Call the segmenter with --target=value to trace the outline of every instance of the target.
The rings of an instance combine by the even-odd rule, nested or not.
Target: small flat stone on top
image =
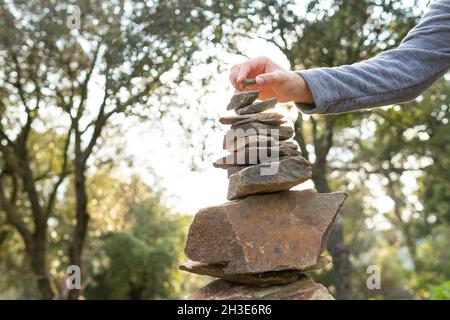
[[[227,107],[227,110],[231,110],[240,108],[245,107],[252,104],[257,98],[259,93],[259,90],[256,90],[252,91],[245,91],[235,94],[232,98],[230,102]]]
[[[238,115],[249,114],[259,113],[269,109],[274,108],[277,102],[277,98],[272,98],[274,99],[271,99],[255,103],[248,106],[237,109],[235,111]]]
[[[242,84],[244,87],[254,85],[256,85],[256,80],[254,79],[245,79],[242,83]]]

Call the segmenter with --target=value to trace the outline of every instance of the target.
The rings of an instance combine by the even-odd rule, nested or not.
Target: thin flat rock
[[[311,178],[312,174],[312,168],[310,163],[300,155],[296,157],[290,157],[282,159],[278,162],[271,162],[266,164],[262,164],[250,166],[230,176],[227,199],[232,200],[254,194],[269,193],[288,190],[293,187]]]
[[[225,266],[220,264],[206,264],[189,260],[180,265],[181,270],[201,275],[204,275],[219,278],[238,283],[262,287],[266,287],[270,285],[279,284],[288,284],[296,281],[306,272],[316,270],[325,266],[330,262],[329,258],[323,256],[318,259],[317,264],[302,270],[288,270],[259,273],[241,274],[227,274],[224,270]]]
[[[248,106],[237,109],[235,111],[238,115],[251,114],[259,113],[273,108],[276,106],[277,100],[278,99],[274,98],[272,99],[271,99],[255,103]]]
[[[237,165],[240,166],[245,166],[280,161],[284,157],[289,156],[293,157],[297,156],[301,156],[301,153],[296,150],[289,147],[283,144],[278,145],[270,148],[264,147],[247,147],[239,149],[239,150],[219,159],[213,163],[213,167],[226,169]]]
[[[293,135],[294,132],[291,126],[273,126],[254,122],[249,123],[237,126],[233,126],[225,135],[225,139],[234,139],[242,137],[253,136],[257,135],[269,137],[273,137],[276,141],[277,140],[281,141],[290,139]]]
[[[270,147],[278,145],[280,143],[272,137],[265,136],[253,135],[254,136],[241,137],[225,136],[223,142],[223,148],[230,152],[234,152],[242,148],[247,147]],[[227,140],[228,137],[231,140]]]
[[[287,121],[283,119],[277,120],[273,119],[263,120],[258,120],[247,119],[239,121],[238,121],[233,124],[233,126],[237,126],[255,122],[263,124],[275,126],[279,126],[286,123]]]
[[[303,276],[298,280],[290,284],[278,285],[274,285],[266,287],[262,287],[240,284],[220,279],[212,282],[206,286],[184,298],[186,300],[334,300],[326,288],[322,285],[315,282],[309,277]]]
[[[298,149],[298,144],[292,141],[283,141],[282,143],[286,145],[286,146],[296,150]]]
[[[227,176],[228,178],[232,175],[239,172],[240,171],[244,169],[249,166],[231,166],[227,168]]]
[[[280,151],[280,155],[281,154],[285,156],[294,156],[294,157],[302,155],[300,151],[297,151],[297,149],[294,149],[289,143],[285,141],[281,141],[277,147]]]
[[[240,108],[245,107],[252,104],[257,98],[259,94],[259,90],[256,90],[252,91],[245,91],[235,94],[232,98],[230,102],[227,107],[227,110],[231,110]]]
[[[223,124],[227,124],[232,125],[239,122],[248,120],[249,121],[259,122],[262,121],[282,121],[284,116],[278,113],[257,113],[259,114],[240,115],[232,116],[228,116],[219,118],[219,122]]]
[[[235,147],[231,152],[239,152],[240,149],[247,148],[257,147],[262,148],[272,148],[277,147],[285,151],[285,155],[301,155],[301,152],[296,144],[291,141],[280,141],[278,142],[274,140],[264,140],[268,138],[262,136],[251,136],[244,139],[256,138],[256,141],[237,141]],[[287,150],[286,148],[292,149],[294,150],[298,150],[295,154],[292,150]]]

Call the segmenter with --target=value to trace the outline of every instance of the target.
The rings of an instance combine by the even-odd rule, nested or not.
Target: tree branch
[[[298,114],[296,121],[294,123],[295,136],[294,137],[298,144],[299,144],[302,154],[305,159],[309,160],[309,153],[306,147],[306,143],[303,131],[303,124],[304,126],[303,115],[299,111]]]
[[[90,66],[82,85],[81,90],[80,101],[78,107],[76,118],[80,119],[83,113],[84,109],[84,105],[87,98],[88,92],[88,85],[90,81],[93,71],[94,70],[96,65],[99,52],[101,47],[102,41],[99,41],[97,46],[94,52],[94,54],[91,65]]]
[[[32,236],[30,231],[26,227],[13,205],[7,200],[2,183],[0,183],[0,206],[5,212],[8,223],[15,227],[23,239],[26,246],[29,248],[32,242]]]
[[[311,129],[311,133],[313,140],[313,144],[315,148],[315,152],[317,155],[317,151],[318,147],[321,147],[318,145],[317,132],[317,122],[312,115],[311,117],[310,115],[310,120],[312,125]]]
[[[57,193],[60,186],[65,179],[70,173],[68,169],[68,150],[70,143],[71,136],[73,128],[72,125],[68,132],[63,151],[63,161],[62,168],[57,180],[54,185],[49,197],[45,211],[44,216],[46,220],[48,219],[54,206],[54,201],[55,203]]]
[[[332,166],[328,166],[328,168],[334,171],[350,172],[359,171],[363,170],[366,174],[378,174],[385,175],[390,173],[394,173],[401,174],[405,172],[410,172],[419,171],[419,172],[427,169],[427,167],[415,168],[407,169],[403,168],[391,167],[387,169],[378,168],[374,169],[368,169],[362,166],[355,167],[347,166],[340,167]]]

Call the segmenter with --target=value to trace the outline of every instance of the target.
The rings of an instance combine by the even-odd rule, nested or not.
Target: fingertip
[[[254,79],[256,80],[256,84],[259,85],[263,85],[265,83],[265,79],[263,77],[259,76],[258,76]]]
[[[242,85],[242,81],[243,82],[245,78],[241,77],[243,76],[238,76],[237,80],[236,81],[236,88],[240,91],[242,91],[244,89]]]

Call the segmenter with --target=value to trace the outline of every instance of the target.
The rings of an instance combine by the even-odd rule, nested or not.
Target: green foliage
[[[422,290],[430,286],[437,285],[449,279],[450,279],[450,253],[448,249],[450,242],[450,226],[447,224],[439,224],[433,227],[425,237],[420,238],[419,243],[417,246],[417,257],[418,265],[417,272],[412,275],[412,283],[415,289],[420,292]]]
[[[171,214],[167,208],[161,206],[157,197],[147,200],[143,203],[133,205],[128,215],[132,226],[129,230],[111,233],[105,236],[103,247],[100,249],[103,253],[104,266],[94,273],[94,283],[86,292],[88,298],[95,299],[149,299],[178,298],[186,284],[174,282],[181,257],[187,228],[190,221],[189,217]]]
[[[450,82],[442,78],[419,98],[405,105],[375,110],[368,114],[364,124],[375,128],[373,135],[352,138],[356,141],[352,150],[354,156],[352,167],[359,169],[361,187],[370,176],[376,176],[386,193],[393,202],[393,208],[382,216],[391,226],[379,233],[391,242],[374,244],[381,248],[392,246],[398,250],[407,249],[402,259],[396,262],[409,267],[398,275],[403,279],[403,287],[414,297],[427,297],[423,292],[431,285],[438,284],[448,279],[450,270],[448,250],[450,243],[448,226],[450,210],[449,175],[450,151],[449,134]],[[388,270],[392,271],[396,265],[390,265]],[[370,211],[365,210],[366,217]],[[414,188],[414,178],[417,184]]]
[[[450,281],[445,281],[447,282],[444,282],[440,285],[432,287],[429,292],[429,299],[434,300],[450,300]]]

